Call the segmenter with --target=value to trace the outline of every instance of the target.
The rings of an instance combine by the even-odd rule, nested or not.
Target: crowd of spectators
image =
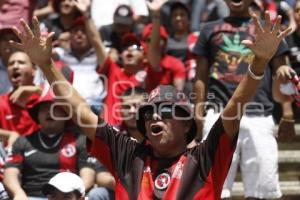
[[[46,35],[53,32],[53,48],[52,57],[60,71],[88,103],[94,112],[123,133],[142,143],[146,140],[137,128],[135,117],[138,107],[146,101],[148,93],[159,85],[174,85],[177,90],[183,92],[191,102],[199,102],[198,91],[205,92],[202,101],[225,104],[245,73],[239,66],[248,64],[251,59],[250,50],[240,44],[240,34],[233,34],[231,38],[223,34],[223,38],[214,36],[222,32],[236,32],[237,27],[245,27],[243,39],[249,39],[255,34],[248,22],[228,17],[231,11],[224,0],[160,0],[161,5],[145,0],[0,0],[0,135],[3,147],[0,152],[1,180],[5,187],[1,187],[0,199],[40,200],[47,199],[41,188],[56,174],[62,171],[70,171],[79,175],[82,179],[89,200],[114,199],[115,178],[94,158],[88,155],[84,136],[80,135],[80,129],[70,122],[70,117],[58,109],[53,109],[54,99],[59,98],[52,95],[52,88],[45,79],[42,73],[26,54],[10,45],[9,40],[18,41],[18,37],[11,27],[20,27],[19,19],[31,24],[32,15],[39,17],[41,34]],[[300,115],[292,101],[282,101],[275,103],[272,93],[272,73],[276,76],[276,69],[283,65],[289,65],[292,70],[300,75],[300,0],[281,1],[269,0],[253,0],[249,7],[252,12],[262,13],[266,10],[270,11],[271,17],[281,13],[284,27],[293,27],[293,31],[286,39],[286,44],[281,45],[271,64],[270,71],[264,80],[265,84],[256,98],[255,102],[262,102],[263,112],[258,114],[265,117],[273,115],[290,130],[288,134],[292,139],[295,131],[293,125]],[[200,119],[195,143],[200,142],[214,122],[211,115],[217,113],[206,108],[208,115],[204,126]],[[212,85],[209,89],[197,90],[202,84],[196,84],[199,80]],[[226,186],[230,189],[235,177],[231,177]],[[213,26],[211,22],[220,19],[219,26]],[[224,190],[223,197],[229,198],[231,193]],[[249,117],[253,120],[262,122],[264,127],[268,122]],[[270,198],[280,198],[280,191]],[[232,24],[232,27],[221,27],[225,23]],[[224,40],[225,45],[217,45],[220,40]],[[279,109],[273,113],[274,104]],[[255,122],[246,122],[249,127]],[[272,144],[277,149],[275,138]],[[196,109],[201,115],[205,113]],[[231,0],[237,3],[240,0]],[[237,156],[235,160],[241,159]]]

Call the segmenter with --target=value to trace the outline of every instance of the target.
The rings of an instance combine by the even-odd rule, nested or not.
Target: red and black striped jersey
[[[212,128],[208,137],[204,142],[176,157],[172,158],[156,158],[153,154],[152,148],[149,143],[141,144],[120,133],[114,128],[108,125],[100,126],[96,133],[96,137],[93,142],[89,147],[92,154],[103,163],[114,176],[116,180],[115,197],[122,200],[133,199],[139,199],[143,200],[158,199],[179,200],[188,199],[211,200],[220,199],[223,184],[227,175],[235,148],[237,139],[231,140],[225,133],[221,119],[219,119]]]
[[[51,140],[51,138],[47,138],[44,134],[39,131],[27,136],[18,138],[13,146],[11,155],[7,157],[5,168],[15,167],[19,169],[21,173],[21,177],[22,187],[28,196],[43,197],[42,190],[42,186],[48,182],[53,176],[62,171],[70,171],[78,174],[80,169],[87,167],[93,167],[92,163],[88,162],[88,155],[85,144],[86,142],[85,136],[72,132],[67,131],[62,135],[55,138],[51,145],[47,144],[47,140]],[[48,148],[49,146],[53,146],[53,148]],[[58,141],[57,145],[54,144]]]

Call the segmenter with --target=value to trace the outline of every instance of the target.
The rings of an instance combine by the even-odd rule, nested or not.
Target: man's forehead
[[[121,100],[122,98],[122,102],[123,104],[136,103],[144,102],[144,98],[145,99],[143,95],[141,94],[133,94],[131,95],[122,97]]]

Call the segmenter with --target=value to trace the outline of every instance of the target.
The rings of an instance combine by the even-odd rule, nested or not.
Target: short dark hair
[[[175,1],[175,2],[171,4],[170,9],[171,16],[172,14],[174,11],[174,10],[179,8],[185,10],[186,14],[187,13],[189,20],[191,17],[191,15],[189,7],[184,3],[179,1]]]
[[[72,191],[74,192],[77,199],[80,199],[82,196],[82,194],[77,190]]]

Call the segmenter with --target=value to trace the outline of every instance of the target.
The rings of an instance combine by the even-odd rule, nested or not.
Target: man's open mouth
[[[13,72],[12,76],[12,80],[13,82],[18,81],[21,77],[21,73],[17,72]]]
[[[151,134],[155,136],[161,135],[163,131],[163,129],[160,125],[155,124],[151,125],[150,129],[151,127]]]
[[[241,4],[243,3],[242,0],[232,0],[232,5],[237,6],[243,5]]]

